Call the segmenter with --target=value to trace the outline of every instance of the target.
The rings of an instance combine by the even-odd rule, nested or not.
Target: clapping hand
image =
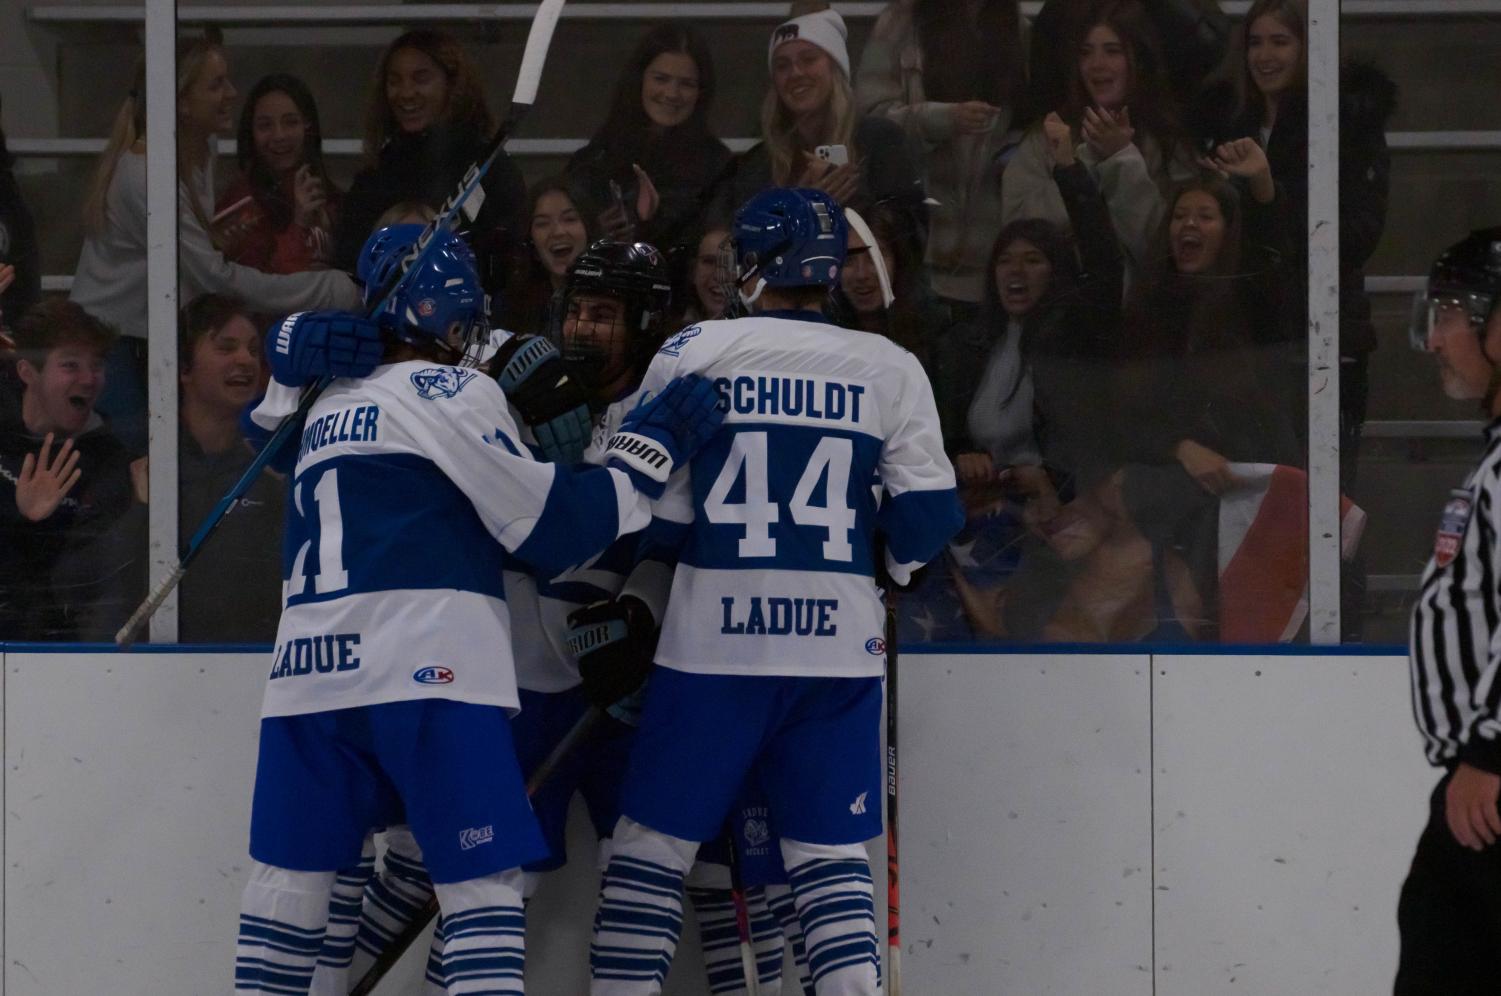
[[[1066,168],[1075,164],[1074,142],[1071,127],[1054,111],[1043,120],[1043,128],[1049,156],[1055,167]]]
[[[1000,108],[983,101],[972,100],[954,104],[951,112],[954,130],[960,134],[984,133],[992,127]]]
[[[54,435],[48,432],[38,454],[26,454],[15,487],[16,504],[21,515],[29,521],[40,522],[51,516],[68,493],[78,483],[82,472],[78,467],[79,453],[75,450],[71,439],[65,440],[53,459],[51,452]]]
[[[1102,161],[1125,149],[1134,140],[1134,129],[1131,124],[1129,108],[1123,107],[1116,113],[1103,108],[1086,108],[1083,115],[1082,134],[1085,141]]]

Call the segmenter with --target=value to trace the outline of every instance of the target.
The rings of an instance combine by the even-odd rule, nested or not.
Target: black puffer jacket
[[[1391,175],[1391,158],[1385,137],[1386,125],[1398,105],[1398,87],[1380,68],[1353,61],[1342,68],[1340,90],[1340,222],[1341,354],[1346,357],[1363,356],[1377,346],[1370,303],[1364,290],[1365,266],[1379,244],[1385,226]],[[1292,301],[1306,300],[1308,189],[1308,124],[1306,95],[1284,101],[1265,148],[1279,195],[1285,198],[1289,232],[1285,273],[1303,292]],[[1204,119],[1225,122],[1221,127],[1204,135],[1201,144],[1207,146],[1242,137],[1260,138],[1261,121],[1252,114],[1235,115],[1227,104],[1216,110],[1207,107]],[[1233,100],[1228,93],[1220,92],[1221,101]]]
[[[73,443],[79,455],[80,481],[51,516],[37,523],[22,517],[16,503],[16,486],[25,456],[39,452],[43,440],[29,432],[22,421],[18,394],[8,376],[0,392],[0,639],[66,641],[77,639],[77,623],[81,613],[111,585],[121,565],[102,562],[97,556],[99,538],[134,503],[127,450],[98,418]]]

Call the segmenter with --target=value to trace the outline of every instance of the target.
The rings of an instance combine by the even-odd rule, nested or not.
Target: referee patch
[[[1451,492],[1450,496],[1444,507],[1435,542],[1434,556],[1437,567],[1447,567],[1452,563],[1459,551],[1463,535],[1471,515],[1473,500],[1468,490],[1458,489]]]

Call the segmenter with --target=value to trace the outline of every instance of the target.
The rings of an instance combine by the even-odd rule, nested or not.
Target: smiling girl
[[[668,23],[651,28],[639,41],[618,80],[609,114],[590,142],[570,159],[566,172],[577,181],[586,214],[603,235],[623,241],[646,241],[664,250],[686,241],[704,205],[704,192],[719,178],[732,156],[727,147],[713,135],[708,119],[716,89],[714,66],[706,40],[688,24]],[[611,183],[621,192],[618,203]]]
[[[237,153],[241,174],[219,199],[215,230],[227,256],[237,262],[272,273],[295,273],[327,262],[331,252],[331,220],[340,194],[329,179],[323,162],[321,129],[316,105],[306,85],[295,76],[275,73],[258,81],[249,93],[240,117]]]
[[[590,243],[590,232],[580,205],[581,199],[566,175],[542,180],[530,190],[527,207],[528,231],[525,255],[520,264],[520,272],[508,284],[508,290],[502,301],[504,327],[518,333],[541,334],[560,342],[562,316],[562,290],[568,269]]]
[[[1066,227],[1068,215],[1054,178],[1054,169],[1067,167],[1076,159],[1083,162],[1108,203],[1112,224],[1126,256],[1128,284],[1143,267],[1162,216],[1166,192],[1193,173],[1187,149],[1181,141],[1176,104],[1168,88],[1159,40],[1139,0],[1115,0],[1102,5],[1081,31],[1066,102],[1048,115],[1053,123],[1070,129],[1062,147],[1048,132],[1049,121],[1040,122],[1029,131],[1002,176],[1002,217],[1006,223],[1023,218],[1041,218]]]

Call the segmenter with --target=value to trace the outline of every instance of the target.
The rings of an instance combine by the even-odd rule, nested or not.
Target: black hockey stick
[[[886,996],[901,996],[900,949],[900,874],[898,836],[898,698],[897,592],[894,586],[885,593],[886,613],[887,754],[887,794],[888,932],[886,972]]]
[[[351,990],[349,996],[368,996],[440,913],[436,892],[399,934],[395,936]],[[527,797],[532,798],[548,782],[559,766],[593,731],[598,722],[606,714],[598,706],[591,706],[532,773],[526,784]]]
[[[402,285],[437,242],[435,235],[450,228],[459,212],[478,215],[477,197],[482,200],[481,182],[501,152],[509,136],[534,103],[550,42],[565,0],[542,0],[531,25],[511,103],[503,121],[478,160],[470,166],[457,188],[419,238],[403,263],[400,273],[386,288],[378,304],[369,313],[375,317],[389,309]],[[302,392],[295,412],[283,420],[248,466],[240,478],[218,502],[193,534],[173,570],[150,592],[115,635],[115,643],[122,648],[129,646],[136,631],[150,619],[180,582],[194,559],[227,515],[248,492],[332,380],[327,375]]]

